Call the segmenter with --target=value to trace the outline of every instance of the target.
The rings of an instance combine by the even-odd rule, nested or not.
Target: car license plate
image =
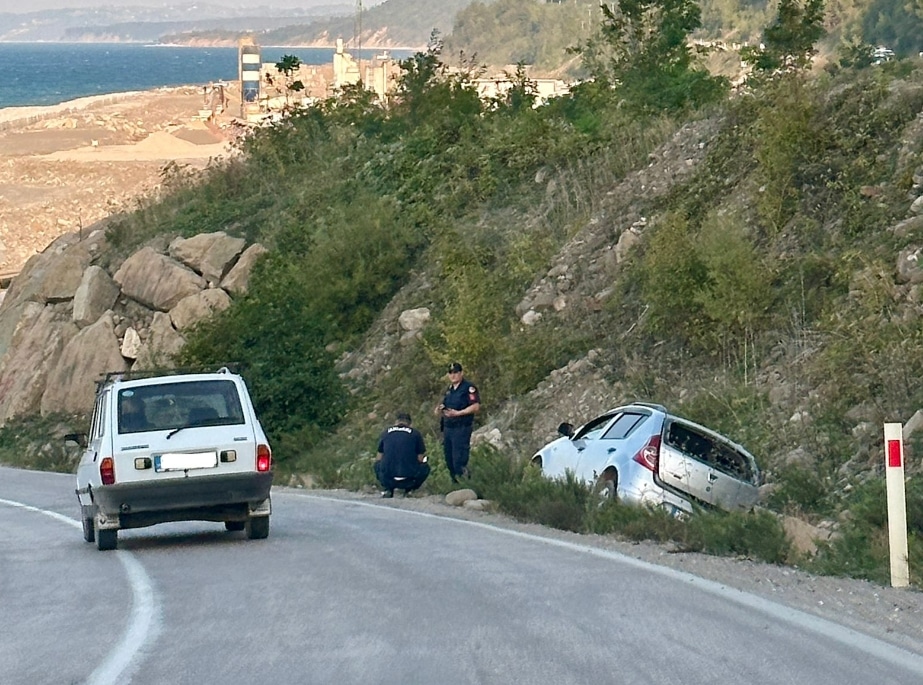
[[[200,453],[167,453],[159,455],[154,455],[154,464],[156,472],[177,471],[182,471],[196,469],[213,468],[217,466],[218,460],[217,452],[202,452]]]

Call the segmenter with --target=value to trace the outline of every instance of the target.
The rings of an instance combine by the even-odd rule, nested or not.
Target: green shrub
[[[749,558],[776,564],[787,561],[791,553],[791,548],[779,518],[765,510],[749,513],[729,513],[714,511],[698,512],[688,519],[680,544],[687,551],[698,551],[721,556],[744,556]]]
[[[797,465],[792,465],[780,468],[773,479],[773,488],[767,502],[768,506],[776,511],[796,513],[828,515],[832,511],[833,503],[830,498],[831,484],[819,475],[815,469]]]
[[[37,414],[11,418],[0,427],[0,463],[9,466],[36,470],[66,473],[74,473],[82,452],[81,448],[65,446],[64,435],[71,433],[86,433],[89,428],[90,417],[79,415],[51,414],[43,416]]]
[[[890,550],[886,490],[884,478],[875,478],[855,488],[845,504],[849,513],[831,540],[821,545],[815,558],[807,562],[806,568],[817,573],[866,579],[882,584],[890,584]],[[907,514],[909,564],[912,584],[918,585],[923,579],[919,569],[923,561],[923,481],[917,478],[907,478],[905,491]]]

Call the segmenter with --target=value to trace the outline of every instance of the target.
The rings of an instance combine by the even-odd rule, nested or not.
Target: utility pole
[[[357,0],[357,34],[358,56],[359,82],[363,83],[362,66],[362,58],[361,54],[362,44],[362,13],[363,9],[362,0]]]

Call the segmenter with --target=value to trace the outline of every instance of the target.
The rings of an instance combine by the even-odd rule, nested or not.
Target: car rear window
[[[182,427],[235,425],[244,423],[244,415],[236,384],[229,380],[203,380],[139,386],[121,389],[118,394],[118,421],[120,434],[159,430],[170,430]]]
[[[673,447],[721,472],[743,481],[749,482],[753,481],[753,471],[750,459],[727,443],[675,421],[670,424],[666,437],[666,444]]]
[[[618,416],[602,437],[601,439],[608,440],[617,440],[624,439],[630,435],[648,416],[647,414],[628,412],[624,412]]]

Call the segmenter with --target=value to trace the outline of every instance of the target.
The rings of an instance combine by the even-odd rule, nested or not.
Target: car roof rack
[[[171,369],[148,369],[121,371],[111,371],[103,373],[96,381],[97,393],[103,388],[114,382],[158,377],[202,373],[209,373],[232,374],[237,373],[236,368],[240,365],[236,363],[227,363],[222,365],[216,370],[212,367],[208,368],[202,367],[179,367]]]

